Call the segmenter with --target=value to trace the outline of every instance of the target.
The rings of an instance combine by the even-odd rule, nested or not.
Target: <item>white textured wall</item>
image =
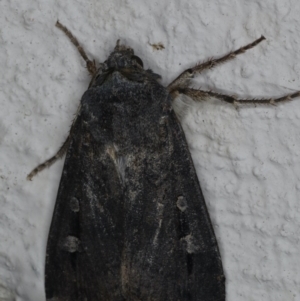
[[[245,96],[280,96],[300,89],[300,8],[298,0],[227,0],[151,1],[147,0],[107,1],[87,0],[83,1],[1,0],[0,5],[0,190],[0,300],[44,301],[43,279],[46,241],[62,167],[62,160],[29,182],[25,177],[31,169],[55,153],[66,137],[79,101],[89,82],[89,77],[82,60],[67,38],[54,26],[57,19],[70,28],[84,46],[90,57],[102,61],[107,57],[118,39],[134,48],[147,66],[163,76],[163,85],[168,83],[184,69],[212,56],[219,56],[254,40],[263,34],[268,40],[233,61],[205,73],[195,81],[195,86]],[[300,258],[299,254],[300,220],[299,184],[300,172],[300,98],[292,102],[270,107],[262,106],[236,109],[228,104],[215,101],[209,101],[194,105],[183,123],[219,244],[227,281],[227,301],[300,301]],[[155,52],[148,44],[162,42],[166,49]]]

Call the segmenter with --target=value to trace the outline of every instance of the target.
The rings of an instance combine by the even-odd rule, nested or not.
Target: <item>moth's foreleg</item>
[[[269,104],[274,105],[281,102],[289,101],[297,97],[300,97],[300,91],[277,98],[256,98],[242,99],[232,95],[227,95],[214,92],[210,91],[206,91],[195,89],[189,88],[185,88],[183,89],[178,89],[177,92],[179,94],[184,94],[192,98],[193,100],[200,101],[204,100],[211,97],[214,98],[219,99],[225,102],[230,103],[234,105],[253,104]]]
[[[260,43],[261,41],[265,40],[265,36],[261,36],[261,37],[253,42],[242,47],[232,52],[230,52],[226,55],[222,57],[217,59],[215,58],[210,59],[202,64],[198,64],[195,66],[186,70],[179,75],[174,81],[169,84],[167,88],[171,94],[174,94],[174,90],[175,91],[180,88],[184,88],[188,87],[190,79],[194,77],[195,75],[200,73],[205,70],[214,68],[216,66],[226,62],[235,58],[236,56],[241,54],[254,47]]]
[[[58,21],[57,20],[56,27],[57,27],[64,32],[73,44],[75,45],[83,59],[85,60],[87,68],[92,77],[93,76],[94,76],[97,70],[96,64],[94,60],[92,61],[88,58],[84,50],[74,35],[63,25]]]

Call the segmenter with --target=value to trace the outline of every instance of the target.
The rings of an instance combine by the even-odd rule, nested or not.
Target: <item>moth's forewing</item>
[[[225,287],[221,260],[215,236],[187,145],[183,131],[171,106],[171,99],[166,89],[150,78],[140,82],[130,79],[121,72],[114,71],[103,85],[88,89],[82,99],[82,110],[75,123],[59,189],[47,246],[46,271],[46,292],[47,300],[59,301],[108,300],[118,301],[149,300],[162,301],[193,300],[210,301],[225,300]]]

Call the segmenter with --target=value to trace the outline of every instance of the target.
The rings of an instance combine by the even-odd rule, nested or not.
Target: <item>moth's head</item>
[[[135,81],[139,81],[145,76],[152,79],[156,80],[160,79],[160,75],[153,73],[151,69],[145,70],[143,68],[143,62],[138,56],[134,55],[133,49],[129,47],[124,45],[120,45],[119,40],[118,40],[115,47],[113,52],[109,56],[105,62],[99,65],[99,67],[94,75],[92,79],[89,87],[100,86],[107,80],[108,80],[113,72],[118,71],[126,77],[131,80]]]
[[[125,68],[132,68],[143,69],[143,63],[141,59],[138,56],[134,55],[134,53],[133,49],[127,46],[123,45],[120,44],[120,40],[117,40],[117,42],[113,52],[112,52],[108,58],[105,63],[106,64],[108,68],[120,69]]]

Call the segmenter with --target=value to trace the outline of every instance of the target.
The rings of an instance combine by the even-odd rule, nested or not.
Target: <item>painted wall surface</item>
[[[65,140],[82,94],[87,89],[89,77],[83,61],[68,39],[55,26],[57,18],[74,33],[93,60],[104,61],[118,40],[133,47],[146,66],[162,76],[162,82],[165,86],[183,70],[213,56],[219,56],[255,40],[263,34],[268,39],[233,61],[206,72],[194,80],[194,86],[247,97],[280,96],[300,90],[300,8],[298,0],[228,0],[150,1],[140,0],[86,1],[1,0],[0,5],[0,182],[0,300],[37,301],[44,300],[44,266],[46,241],[63,164],[62,160],[30,181],[25,176],[37,165],[53,155]],[[182,122],[187,138],[220,247],[227,283],[227,301],[300,301],[300,265],[299,261],[300,243],[300,99],[275,106],[250,106],[237,108],[214,99],[191,105]],[[157,52],[149,45],[161,42],[166,48]]]

